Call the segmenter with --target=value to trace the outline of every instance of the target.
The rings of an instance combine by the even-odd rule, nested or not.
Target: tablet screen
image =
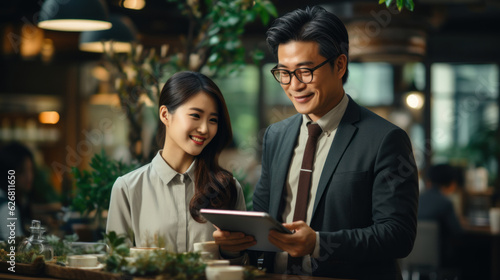
[[[201,209],[200,212],[202,216],[222,230],[237,232],[241,232],[254,237],[257,242],[258,243],[247,250],[266,251],[281,252],[281,250],[268,241],[268,234],[271,229],[273,229],[283,233],[292,233],[280,223],[273,218],[267,213],[261,212],[229,210],[211,209]]]

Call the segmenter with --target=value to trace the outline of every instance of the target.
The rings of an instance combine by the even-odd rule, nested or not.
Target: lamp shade
[[[110,14],[109,18],[113,27],[107,30],[93,31],[85,31],[80,34],[79,45],[80,50],[91,52],[103,52],[107,51],[120,52],[129,52],[131,49],[131,42],[136,41],[137,33],[133,22],[127,17],[123,15]]]
[[[59,0],[46,0],[43,4],[40,12],[38,26],[44,29],[64,31],[75,31],[98,30],[103,30],[111,28],[112,24],[108,20],[108,15],[106,7],[100,0],[67,0],[63,1]]]

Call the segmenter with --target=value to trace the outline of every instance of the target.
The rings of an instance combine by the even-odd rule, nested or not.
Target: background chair
[[[405,258],[400,260],[404,279],[409,280],[425,279],[434,280],[438,279],[440,264],[439,224],[434,221],[418,221],[417,228],[417,233],[415,243],[412,252]]]

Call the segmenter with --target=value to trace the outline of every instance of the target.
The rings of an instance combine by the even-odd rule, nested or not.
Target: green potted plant
[[[113,185],[115,181],[118,177],[131,171],[139,166],[137,163],[128,164],[121,161],[114,160],[103,151],[99,154],[95,154],[91,159],[90,165],[91,171],[85,170],[81,171],[75,167],[72,168],[72,172],[76,186],[75,190],[75,194],[71,204],[72,209],[81,213],[83,217],[91,218],[97,225],[98,230],[102,230],[106,227],[103,215],[109,208],[109,202]]]

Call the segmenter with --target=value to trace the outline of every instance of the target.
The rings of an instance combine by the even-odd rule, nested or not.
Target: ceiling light
[[[127,16],[112,14],[109,17],[110,21],[113,25],[111,29],[96,31],[85,31],[80,34],[79,49],[83,51],[94,52],[107,52],[111,51],[116,52],[131,52],[132,42],[136,41],[136,30],[134,24]]]
[[[63,1],[59,0],[46,0],[43,4],[39,16],[39,20],[38,27],[45,29],[63,31],[76,31],[99,30],[103,30],[111,28],[112,24],[108,21],[107,10],[103,2],[99,0],[67,0]]]

